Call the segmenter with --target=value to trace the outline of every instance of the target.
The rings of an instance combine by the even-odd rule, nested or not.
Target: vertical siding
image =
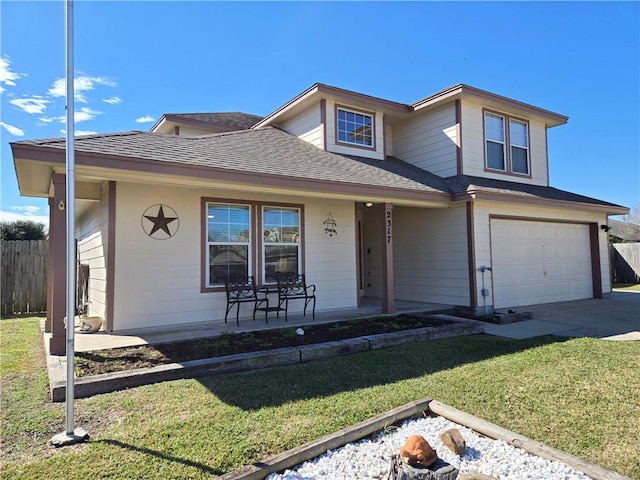
[[[327,99],[326,107],[327,151],[342,154],[359,156],[378,159],[384,159],[384,126],[383,115],[380,111],[375,114],[375,138],[374,143],[375,149],[352,147],[347,146],[337,143],[336,134],[336,119],[335,102]],[[350,105],[339,103],[348,108]],[[362,110],[361,108],[352,107],[357,110]]]
[[[299,115],[294,119],[283,123],[280,127],[287,132],[300,138],[317,147],[322,148],[322,132],[320,108],[320,105],[315,105]]]
[[[466,209],[463,204],[447,209],[423,209],[403,207],[394,207],[394,236],[395,294],[397,299],[466,306],[470,305],[469,286]]]
[[[452,104],[430,112],[422,114],[412,119],[394,127],[394,155],[403,160],[413,164],[423,169],[444,177],[452,176],[457,174],[457,163],[456,150],[458,141],[457,137],[455,117],[455,106]]]
[[[87,313],[91,316],[99,316],[105,319],[107,298],[106,299],[107,286],[106,263],[108,240],[108,182],[104,182],[101,186],[101,199],[84,212],[78,220],[76,231],[78,242],[78,255],[80,263],[89,265],[89,286],[88,293],[89,303]]]
[[[464,171],[467,175],[484,177],[537,185],[548,186],[548,168],[546,138],[546,127],[543,123],[531,120],[529,124],[531,168],[532,178],[484,171],[484,138],[482,105],[463,100],[462,107],[462,120],[463,130],[462,134]]]
[[[115,279],[114,331],[169,325],[211,321],[223,321],[226,307],[226,297],[224,292],[201,293],[201,198],[206,197],[243,200],[291,203],[304,203],[304,224],[305,268],[308,281],[317,286],[317,310],[354,307],[357,303],[355,249],[355,228],[352,202],[299,199],[300,197],[243,195],[204,189],[186,189],[121,183],[117,185],[116,255]],[[146,235],[141,226],[141,216],[148,207],[160,203],[170,205],[179,215],[179,229],[173,237],[165,240],[154,240]],[[331,237],[324,234],[323,223],[330,211],[337,224],[338,235]],[[291,311],[302,310],[301,302],[291,302]],[[248,315],[250,308],[241,309],[241,316]]]
[[[606,223],[606,215],[598,213],[564,209],[537,208],[533,206],[522,205],[510,205],[503,203],[475,201],[474,206],[474,211],[476,262],[476,269],[482,265],[491,266],[491,236],[489,214],[497,214],[529,219],[592,223],[602,224]],[[601,276],[603,294],[611,293],[609,258],[607,246],[607,234],[599,229],[598,234]],[[478,297],[478,303],[482,306],[483,298],[480,291],[482,279],[480,271],[476,270]],[[492,289],[491,272],[485,272],[485,285],[491,295]],[[489,305],[493,305],[493,298],[488,296],[487,301]]]

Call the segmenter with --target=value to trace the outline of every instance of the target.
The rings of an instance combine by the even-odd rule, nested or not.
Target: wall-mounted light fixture
[[[366,202],[365,205],[367,208],[371,208],[374,205],[373,202]]]
[[[603,224],[601,225],[600,226],[600,227],[604,232],[608,232],[611,228],[610,226]]]

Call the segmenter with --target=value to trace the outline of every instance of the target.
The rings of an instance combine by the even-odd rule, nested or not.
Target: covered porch
[[[98,332],[90,334],[76,332],[75,339],[75,351],[81,352],[149,344],[155,344],[203,338],[215,336],[225,333],[235,333],[292,327],[302,327],[322,323],[328,323],[359,318],[376,317],[380,316],[381,298],[363,297],[358,308],[317,311],[314,320],[311,315],[304,316],[300,313],[291,313],[286,323],[283,314],[279,318],[274,314],[270,313],[267,324],[263,316],[258,314],[255,321],[249,316],[243,316],[240,320],[240,326],[236,326],[235,319],[232,319],[226,324],[220,320],[162,327],[154,329],[146,328],[142,330],[129,330],[116,333]],[[399,300],[395,303],[396,311],[394,315],[406,313],[429,312],[439,312],[454,308],[450,305]],[[251,309],[245,308],[241,315]]]

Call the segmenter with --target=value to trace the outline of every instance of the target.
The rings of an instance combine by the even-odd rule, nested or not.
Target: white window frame
[[[211,268],[210,247],[214,245],[242,245],[247,247],[247,276],[253,275],[253,250],[252,215],[252,209],[250,204],[227,202],[207,201],[205,207],[205,236],[206,250],[205,254],[206,276],[206,288],[212,288],[224,286],[224,283],[213,283],[211,278]],[[247,209],[248,217],[248,236],[247,240],[243,242],[237,241],[213,241],[209,240],[209,206],[243,207]]]
[[[491,112],[484,112],[484,122],[485,126],[484,130],[485,144],[485,165],[487,169],[495,171],[506,172],[508,164],[509,164],[507,152],[507,132],[505,126],[506,120],[504,116]],[[489,151],[488,144],[489,142],[501,145],[502,147],[504,167],[501,169],[489,166]],[[501,120],[502,124],[503,139],[502,141],[488,137],[486,125],[487,121],[487,117],[493,117]]]
[[[297,234],[295,240],[291,234],[292,239],[281,244],[286,246],[297,245],[297,272],[300,274],[304,273],[304,204],[293,204],[274,202],[246,201],[235,199],[201,197],[201,293],[224,291],[224,282],[212,283],[211,272],[210,245],[247,245],[248,251],[247,256],[248,262],[247,275],[253,275],[259,285],[265,284],[266,271],[264,229],[264,208],[277,208],[287,210],[295,210],[297,214]],[[209,241],[209,209],[210,205],[225,206],[236,206],[248,208],[248,238],[246,242]]]
[[[496,172],[525,177],[531,177],[530,131],[530,123],[526,120],[514,117],[489,110],[483,110],[483,128],[485,164],[485,170],[492,172]],[[502,144],[504,161],[504,169],[501,169],[489,166],[489,161],[488,142]],[[501,119],[503,127],[504,138],[503,142],[488,137],[487,133],[486,120],[488,116]],[[513,148],[524,149],[526,152],[526,162],[527,172],[522,172],[514,170],[512,151]],[[512,142],[512,134],[511,136],[512,123],[516,123],[525,127],[525,131],[526,145],[520,145]]]
[[[509,156],[511,170],[514,174],[525,175],[529,175],[531,169],[530,165],[529,134],[529,126],[527,122],[513,118],[509,118],[509,141],[510,145]],[[526,166],[527,172],[522,172],[516,171],[513,164],[513,157],[512,152],[513,148],[522,149],[526,151]],[[526,145],[518,145],[512,140],[513,136],[511,134],[512,124],[519,124],[524,126],[525,130],[525,135]]]
[[[335,119],[336,125],[336,143],[360,148],[375,149],[375,114],[371,112],[367,112],[339,105],[336,105],[335,113],[336,117]],[[370,139],[371,137],[371,143],[360,143],[356,141],[352,141],[348,140],[348,136],[352,131],[340,128],[340,112],[350,113],[359,116],[368,117],[371,123],[368,125],[363,124],[361,128],[368,126],[371,130]],[[346,139],[341,139],[340,136],[341,132],[346,133]]]
[[[297,261],[296,270],[298,274],[302,272],[302,250],[301,246],[302,214],[301,208],[281,205],[269,205],[265,204],[260,207],[260,219],[263,235],[261,246],[261,284],[267,284],[276,283],[273,281],[267,281],[267,259],[266,250],[268,246],[281,246],[290,247],[295,246],[297,249]],[[290,242],[286,241],[282,234],[282,228],[278,231],[271,231],[265,221],[265,213],[267,209],[278,209],[291,211],[295,211],[298,219],[297,230]]]

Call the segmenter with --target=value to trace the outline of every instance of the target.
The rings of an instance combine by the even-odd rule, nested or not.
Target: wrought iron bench
[[[285,321],[287,321],[288,300],[300,299],[304,299],[304,306],[303,315],[306,315],[307,306],[313,301],[312,314],[312,318],[315,318],[316,294],[315,296],[316,285],[307,285],[305,275],[289,274],[284,273],[277,277],[278,287],[278,310],[285,310]]]
[[[266,294],[262,297],[256,286],[254,276],[244,277],[231,278],[225,277],[225,286],[227,302],[225,317],[225,323],[227,323],[227,318],[230,311],[233,307],[237,305],[236,320],[237,326],[239,326],[239,309],[241,303],[254,303],[253,318],[255,321],[256,311],[260,310],[265,312],[265,321],[268,322],[269,302]]]

